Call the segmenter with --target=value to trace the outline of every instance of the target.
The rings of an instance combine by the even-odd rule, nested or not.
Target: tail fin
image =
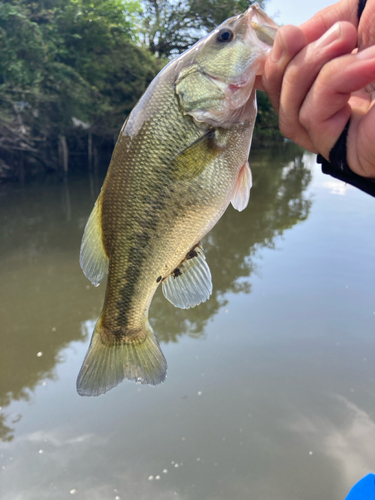
[[[167,368],[167,363],[152,330],[148,322],[145,330],[140,337],[145,336],[145,340],[140,343],[134,342],[128,343],[114,338],[113,342],[103,341],[109,335],[103,328],[99,319],[95,328],[88,351],[77,379],[77,392],[82,396],[97,396],[105,393],[117,385],[124,379],[132,380],[142,384],[157,385],[165,380]]]

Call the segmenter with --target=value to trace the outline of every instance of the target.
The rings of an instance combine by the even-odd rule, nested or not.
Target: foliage
[[[147,0],[143,2],[144,8],[140,15],[141,33],[143,37],[143,43],[147,45],[151,52],[162,58],[181,53],[218,25],[228,18],[243,12],[254,2],[246,0],[228,0],[224,1],[216,0],[180,0],[176,2],[169,0]],[[262,5],[263,1],[257,2]]]
[[[0,176],[31,174],[48,168],[56,169],[61,158],[60,139],[71,154],[78,153],[88,156],[88,135],[95,135],[95,147],[113,147],[113,140],[126,117],[156,74],[170,58],[186,49],[207,32],[227,18],[245,10],[249,5],[247,0],[177,0],[144,0],[141,5],[138,0],[8,0],[0,2]],[[269,103],[260,95],[260,128],[264,137],[273,136],[277,128],[277,121]]]
[[[273,108],[271,103],[266,93],[265,92],[257,91],[257,97],[258,111],[253,145],[267,145],[271,141],[280,141],[284,139],[279,130],[278,121],[278,116]]]
[[[53,143],[60,134],[74,134],[73,117],[93,129],[104,121],[111,127],[118,129],[126,113],[131,109],[159,68],[158,64],[147,51],[135,44],[137,37],[134,25],[134,15],[140,8],[137,2],[129,0],[65,0],[31,2],[24,0],[19,2],[13,1],[0,3],[0,148],[4,151],[3,158],[16,151],[26,151],[44,156],[41,160],[47,161],[42,146],[46,141]]]

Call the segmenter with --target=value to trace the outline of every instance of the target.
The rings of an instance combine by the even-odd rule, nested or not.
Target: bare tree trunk
[[[94,169],[96,175],[98,170],[99,157],[98,152],[96,147],[94,146],[93,150],[94,162]]]
[[[88,136],[88,162],[89,170],[93,169],[92,168],[93,147],[92,142],[92,133],[93,132],[89,131]]]
[[[20,158],[19,169],[18,173],[19,181],[23,186],[25,182],[25,178],[24,159],[24,154],[25,154],[22,150],[20,153]]]
[[[59,135],[58,147],[59,149],[59,163],[63,170],[64,177],[66,177],[68,173],[69,154],[67,145],[66,136],[64,135]]]
[[[71,220],[72,211],[70,193],[68,180],[66,175],[64,176],[63,187],[63,212],[65,212],[66,218],[68,222]]]

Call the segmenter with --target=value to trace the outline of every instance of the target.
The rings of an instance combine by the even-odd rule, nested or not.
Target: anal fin
[[[80,264],[83,271],[87,278],[96,286],[98,286],[104,278],[107,273],[109,260],[105,252],[102,239],[101,218],[100,214],[101,202],[100,194],[91,213],[85,228],[80,251]]]
[[[212,292],[212,282],[211,273],[201,246],[198,245],[190,251],[182,262],[162,283],[162,290],[164,295],[174,306],[185,309],[193,307],[207,300],[210,296]]]
[[[239,173],[235,186],[233,194],[231,201],[232,205],[236,210],[241,211],[245,209],[248,204],[250,196],[250,190],[252,186],[252,176],[248,160],[246,161]]]

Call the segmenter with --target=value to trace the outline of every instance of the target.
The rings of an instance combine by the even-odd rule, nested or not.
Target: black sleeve
[[[359,21],[364,10],[366,3],[367,0],[359,0],[358,3],[358,12],[357,10],[358,17],[358,21]]]
[[[319,154],[317,158],[317,163],[321,164],[323,173],[345,182],[375,197],[375,180],[366,178],[355,174],[349,167],[346,160],[346,155],[347,151],[346,144],[349,125],[349,121],[336,143],[331,150],[329,156],[329,162],[323,156]]]

